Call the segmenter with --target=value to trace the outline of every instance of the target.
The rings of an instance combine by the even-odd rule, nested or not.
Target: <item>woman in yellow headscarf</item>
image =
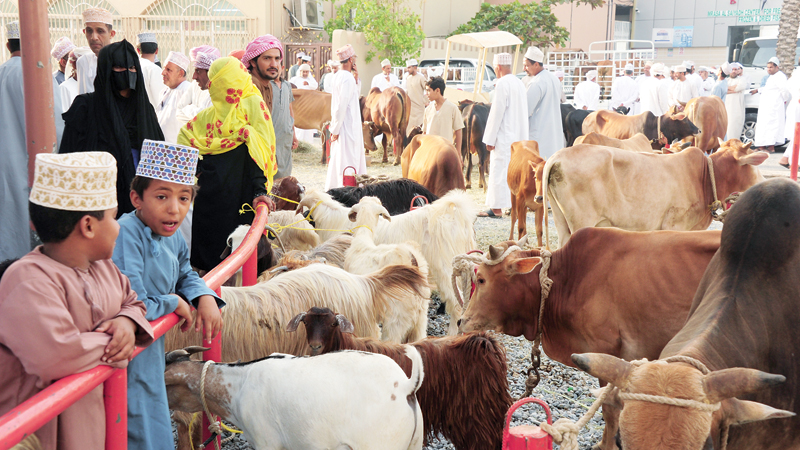
[[[268,196],[277,168],[275,157],[275,135],[270,114],[250,75],[240,61],[230,56],[215,60],[209,70],[209,92],[213,106],[202,111],[179,131],[178,143],[199,149],[201,157],[197,171],[199,191],[195,200],[191,228],[192,232],[191,262],[197,269],[210,270],[221,262],[221,255],[227,244],[227,237],[238,225],[251,223],[254,217],[253,212],[238,214],[243,204],[252,202],[254,209],[260,202],[266,202],[271,209],[275,208]]]

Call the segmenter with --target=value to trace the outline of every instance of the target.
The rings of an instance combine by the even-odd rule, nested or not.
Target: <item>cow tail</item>
[[[407,138],[407,134],[406,129],[408,125],[408,120],[404,120],[406,116],[406,103],[403,97],[400,92],[396,92],[395,95],[399,99],[401,106],[401,113],[400,120],[401,118],[400,127],[401,135],[403,139],[403,147],[408,146]]]

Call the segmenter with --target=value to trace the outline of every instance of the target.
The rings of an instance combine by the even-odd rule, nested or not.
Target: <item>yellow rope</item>
[[[323,203],[321,199],[310,209],[308,215],[305,217],[287,225],[273,224],[266,224],[269,226],[277,233],[279,233],[286,229],[306,230],[308,229],[304,228],[294,226],[304,221],[311,222],[314,210]],[[343,233],[347,232],[352,233],[356,229],[362,227],[368,228],[371,232],[373,230],[364,224],[350,229],[326,229],[314,228],[315,231],[324,231],[339,232]],[[246,212],[256,212],[249,203],[245,203],[239,211],[240,215]],[[290,201],[292,200],[284,199]]]
[[[289,202],[296,204],[299,204],[299,202],[289,199],[273,194],[270,194],[271,197],[273,197]]]

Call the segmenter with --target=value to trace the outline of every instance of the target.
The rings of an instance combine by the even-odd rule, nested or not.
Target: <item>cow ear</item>
[[[793,412],[787,411],[774,408],[767,405],[751,401],[740,400],[735,398],[731,398],[723,403],[722,414],[722,422],[731,425],[736,425],[765,420],[771,419],[791,417],[797,415]]]
[[[751,148],[753,141],[749,142],[742,147],[742,150],[747,150]]]
[[[683,113],[679,113],[672,116],[672,120],[681,120],[685,119],[686,115]]]
[[[769,158],[769,154],[765,152],[757,151],[759,152],[754,152],[743,155],[737,154],[735,157],[737,161],[740,166],[747,165],[751,165],[756,166],[761,164]]]
[[[627,384],[633,369],[632,365],[628,362],[619,358],[610,355],[598,353],[585,353],[583,354],[572,354],[572,361],[583,371],[601,380],[615,385],[620,388],[624,388]]]
[[[712,372],[704,376],[703,380],[703,384],[706,395],[709,402],[714,403],[730,398],[752,393],[785,382],[785,376],[771,374],[753,369],[745,368],[730,368]]]
[[[511,268],[514,275],[519,274],[525,274],[529,273],[541,262],[541,258],[537,257],[530,257],[526,258],[521,258],[514,260],[511,264]]]

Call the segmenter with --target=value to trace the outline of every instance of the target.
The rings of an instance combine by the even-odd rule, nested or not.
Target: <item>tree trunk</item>
[[[800,26],[800,0],[784,0],[780,17],[779,32],[776,51],[776,55],[781,63],[781,70],[785,73],[787,77],[791,75],[796,63],[795,59],[797,46],[798,27]]]

